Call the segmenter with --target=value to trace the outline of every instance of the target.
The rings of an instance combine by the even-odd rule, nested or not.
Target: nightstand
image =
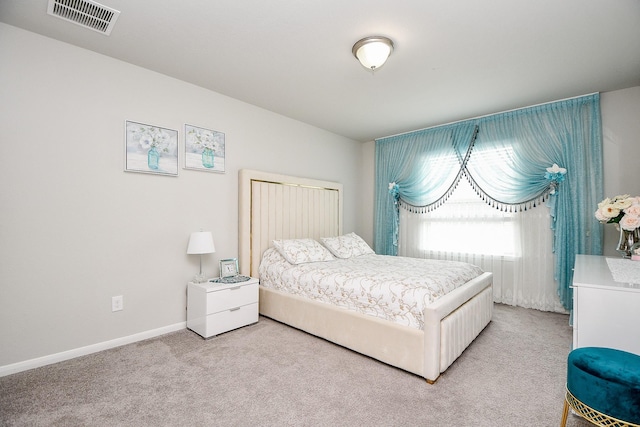
[[[229,284],[214,283],[210,282],[200,283],[189,282],[187,290],[187,327],[203,337],[207,338],[254,323],[258,322],[258,278],[252,278],[244,282]]]

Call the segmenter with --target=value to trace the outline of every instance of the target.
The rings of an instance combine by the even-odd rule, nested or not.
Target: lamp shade
[[[189,241],[187,250],[187,254],[207,254],[215,252],[215,248],[211,232],[199,231],[201,232],[197,232],[191,233]]]
[[[393,43],[389,38],[381,36],[370,36],[362,39],[355,43],[351,51],[364,67],[373,71],[382,66],[386,61],[392,52],[394,47]]]

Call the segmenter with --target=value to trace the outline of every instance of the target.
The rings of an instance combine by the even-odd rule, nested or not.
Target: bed
[[[493,307],[492,273],[483,272],[427,305],[422,314],[420,328],[391,321],[265,286],[260,285],[259,308],[260,314],[422,377],[432,384],[455,361],[491,320]],[[259,277],[260,262],[264,253],[272,246],[274,240],[313,239],[320,242],[323,237],[343,236],[343,204],[342,185],[338,183],[250,170],[240,170],[239,175],[239,258],[241,274]]]

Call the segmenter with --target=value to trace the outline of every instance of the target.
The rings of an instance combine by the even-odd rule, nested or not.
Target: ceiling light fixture
[[[373,72],[384,64],[393,50],[394,45],[391,39],[383,36],[370,36],[362,39],[355,43],[352,49],[353,54],[365,68],[369,69]]]

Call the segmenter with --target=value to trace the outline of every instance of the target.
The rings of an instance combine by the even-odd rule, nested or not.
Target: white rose
[[[599,209],[595,212],[595,216],[598,221],[603,222],[607,222],[609,218],[607,218],[602,214],[601,209]]]
[[[620,227],[625,230],[631,231],[635,229],[640,227],[640,216],[626,215],[620,220]]]
[[[600,211],[604,218],[613,218],[617,217],[620,213],[620,209],[616,208],[615,205],[608,205],[601,208]]]
[[[620,210],[626,209],[627,208],[631,206],[634,200],[634,198],[627,197],[627,198],[616,200],[613,204],[614,207]]]
[[[598,204],[598,207],[599,209],[607,205],[611,204],[611,200],[608,198],[606,198]]]
[[[634,204],[625,209],[624,210],[625,214],[629,215],[636,216],[640,217],[640,205]]]

